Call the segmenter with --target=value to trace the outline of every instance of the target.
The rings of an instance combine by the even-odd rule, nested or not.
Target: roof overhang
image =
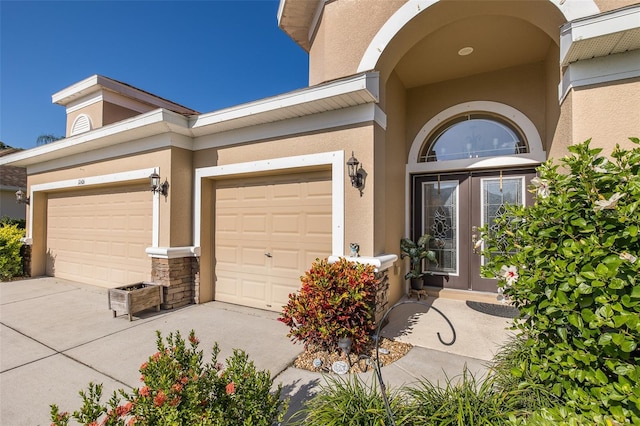
[[[316,26],[324,4],[328,0],[281,0],[279,6],[277,18],[279,27],[307,52],[309,52],[313,35]]]
[[[640,5],[631,6],[600,14],[574,20],[566,24],[561,28],[560,51],[561,66],[567,66],[571,63],[579,61],[633,50],[640,49]]]
[[[135,100],[152,106],[155,108],[162,108],[182,114],[187,115],[199,114],[194,110],[126,84],[100,75],[93,75],[58,92],[52,95],[52,102],[64,106],[69,106],[95,93],[100,92],[105,90],[117,93]]]
[[[377,72],[359,74],[343,79],[222,110],[197,116],[188,117],[165,109],[158,109],[109,125],[94,130],[0,158],[0,165],[4,164],[25,167],[105,148],[162,134],[173,133],[191,138],[264,124],[367,104],[378,103],[378,89],[379,77]]]

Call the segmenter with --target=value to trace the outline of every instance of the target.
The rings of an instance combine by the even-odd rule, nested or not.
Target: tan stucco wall
[[[562,157],[568,152],[567,148],[571,145],[573,138],[572,120],[573,108],[573,96],[572,92],[570,92],[564,99],[560,107],[560,113],[557,124],[554,130],[553,139],[547,152],[547,158],[555,161],[556,160]]]
[[[190,246],[193,244],[193,229],[192,225],[193,219],[192,209],[193,201],[193,183],[194,175],[192,162],[193,158],[193,152],[189,150],[173,147],[171,150],[171,163],[170,176],[168,176],[169,185],[169,193],[171,197],[171,206],[170,243],[171,247]],[[161,203],[166,202],[161,197]]]
[[[103,106],[103,110],[102,125],[106,125],[114,123],[141,114],[140,112],[123,107],[122,106],[107,102],[104,102]]]
[[[385,147],[384,156],[384,169],[385,192],[381,199],[376,199],[376,211],[383,208],[385,212],[383,227],[384,239],[380,238],[383,245],[380,249],[380,253],[388,253],[400,256],[399,247],[399,242],[405,233],[406,202],[405,197],[405,166],[408,154],[404,143],[406,132],[405,116],[406,112],[406,91],[395,74],[387,82],[385,90],[388,95],[385,99],[385,111],[387,115],[387,126],[385,138],[380,141],[376,135],[376,144],[384,143]],[[393,304],[403,297],[406,285],[403,278],[404,273],[404,261],[398,259],[395,264],[389,271],[390,286],[389,295],[389,302]],[[380,171],[376,167],[376,172]]]
[[[362,57],[371,40],[380,28],[396,10],[400,8],[407,0],[368,1],[340,0],[331,2],[325,4],[321,20],[312,42],[312,46],[309,53],[309,84],[313,85],[345,76],[355,73]]]
[[[636,4],[640,3],[636,0],[594,0],[594,2],[601,12],[605,12],[621,8],[627,6]]]
[[[587,139],[592,138],[592,145],[604,148],[603,154],[609,154],[617,144],[627,148],[634,146],[627,138],[632,137],[640,137],[640,113],[638,107],[638,99],[640,99],[640,78],[636,78],[613,83],[583,87],[573,90],[573,143],[580,143]]]
[[[557,83],[553,82],[545,83],[544,64],[536,63],[450,81],[426,86],[409,90],[407,97],[407,133],[406,142],[408,151],[415,136],[426,122],[434,116],[449,107],[468,101],[492,101],[506,104],[522,112],[533,122],[544,143],[545,133],[545,95],[548,91],[546,85]]]
[[[103,102],[96,102],[78,110],[71,112],[67,114],[66,136],[69,137],[71,132],[72,127],[75,120],[78,116],[82,114],[86,114],[91,119],[92,129],[98,128],[103,126],[103,120],[102,122],[103,112]]]

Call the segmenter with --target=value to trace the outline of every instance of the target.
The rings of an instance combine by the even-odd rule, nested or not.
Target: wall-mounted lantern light
[[[160,183],[160,177],[157,173],[153,172],[149,177],[150,180],[151,192],[155,194],[156,193],[162,194],[163,196],[167,197],[169,184],[166,179],[163,183]]]
[[[362,189],[364,185],[364,172],[359,166],[360,164],[358,160],[354,157],[354,153],[352,151],[352,155],[347,162],[348,170],[348,174],[350,178],[352,186],[358,189],[362,196]]]
[[[15,194],[16,198],[16,202],[20,204],[25,204],[29,205],[30,203],[30,198],[25,196],[25,193],[21,190],[19,189]]]

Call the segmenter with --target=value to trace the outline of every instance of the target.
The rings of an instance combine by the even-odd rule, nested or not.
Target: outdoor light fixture
[[[20,203],[29,205],[30,203],[30,198],[25,196],[25,193],[21,190],[19,189],[15,194],[16,198],[16,202],[20,204]]]
[[[163,183],[160,183],[160,177],[157,173],[153,172],[149,177],[150,180],[151,192],[155,194],[156,193],[162,194],[163,196],[167,197],[169,184],[166,179]]]
[[[353,150],[352,155],[347,162],[348,170],[348,174],[350,178],[352,186],[360,191],[361,196],[362,194],[362,189],[364,185],[364,171],[359,167],[360,163],[354,156]]]

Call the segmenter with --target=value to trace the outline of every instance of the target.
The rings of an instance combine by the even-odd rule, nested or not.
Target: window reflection
[[[433,135],[420,157],[420,161],[424,162],[456,160],[463,159],[514,155],[528,152],[528,148],[521,133],[516,130],[514,126],[496,117],[477,114],[473,114],[455,118],[439,128]]]

